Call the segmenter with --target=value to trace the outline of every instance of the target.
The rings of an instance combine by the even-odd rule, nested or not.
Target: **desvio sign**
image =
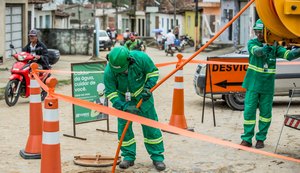
[[[222,57],[208,57],[207,60],[208,61],[220,62],[220,63],[216,64],[207,64],[206,73],[206,89],[205,93],[219,93],[240,92],[245,92],[245,89],[241,87],[245,76],[248,65],[248,58]],[[231,65],[230,62],[234,62]],[[224,62],[224,64],[221,63],[222,62]],[[240,64],[237,63],[242,63]]]

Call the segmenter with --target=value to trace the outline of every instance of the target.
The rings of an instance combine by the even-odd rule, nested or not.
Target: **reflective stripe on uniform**
[[[260,73],[264,73],[275,74],[276,73],[276,69],[266,69],[252,65],[253,64],[249,64],[248,69],[250,69]]]
[[[132,96],[135,97],[137,96],[143,91],[144,85],[138,89],[135,93],[132,93]]]
[[[161,136],[160,138],[154,139],[150,139],[144,138],[144,143],[151,144],[158,144],[163,141],[163,139]]]
[[[287,50],[284,54],[284,57],[282,58],[287,59],[288,55],[290,51],[291,50]]]
[[[253,46],[251,50],[251,53],[254,54],[254,50],[255,48],[259,48],[259,46]]]
[[[59,132],[43,132],[42,137],[42,144],[53,145],[61,143],[59,141]]]
[[[37,95],[30,95],[30,103],[41,103],[41,95],[39,94]]]
[[[136,143],[135,138],[130,139],[132,140],[127,141],[123,141],[122,143],[122,147],[130,146],[131,145],[135,143],[135,141]]]
[[[159,71],[154,71],[150,73],[147,73],[146,78],[146,80],[151,77],[155,77],[159,76]]]
[[[259,116],[259,120],[263,122],[267,123],[271,122],[271,118],[265,118],[261,116]]]
[[[244,120],[244,124],[247,125],[254,125],[256,122],[256,120]]]
[[[118,93],[117,92],[113,92],[108,95],[107,96],[108,99],[111,100],[116,97],[118,97]]]
[[[147,73],[145,81],[146,82],[149,78],[154,77],[158,77],[159,76],[159,72],[158,71],[154,71],[150,73]],[[138,89],[138,90],[133,93],[131,93],[133,97],[137,97],[143,90],[144,89],[144,85],[142,86]]]

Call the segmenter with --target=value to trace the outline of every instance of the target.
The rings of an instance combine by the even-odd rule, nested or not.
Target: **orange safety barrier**
[[[173,94],[172,111],[170,121],[169,123],[170,125],[178,127],[178,128],[187,129],[187,125],[184,113],[184,85],[183,68],[182,68],[178,70],[175,75],[175,82],[174,87]],[[182,54],[177,54],[178,62],[176,65],[177,68],[181,63],[183,57]]]
[[[54,93],[54,89],[57,83],[57,79],[52,77],[51,77],[46,80],[46,83],[49,89],[48,95],[45,99],[44,104],[44,112],[43,131],[42,146],[41,169],[41,173],[61,173],[61,162],[60,152],[59,129],[59,123],[58,104],[58,100],[57,98],[52,96],[52,93]]]
[[[41,152],[42,132],[42,120],[43,112],[42,114],[41,94],[40,87],[38,83],[32,75],[31,74],[30,85],[30,105],[29,109],[30,117],[30,128],[29,132],[30,132],[25,149],[24,150],[20,150],[20,154],[22,158],[27,159],[40,159],[41,157]],[[35,72],[38,67],[38,64],[31,64],[32,73],[36,73]]]

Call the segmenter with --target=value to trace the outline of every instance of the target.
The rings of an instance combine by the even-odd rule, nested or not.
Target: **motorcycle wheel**
[[[188,43],[190,46],[190,47],[194,47],[194,41],[193,40],[189,40]]]
[[[14,106],[17,102],[19,98],[21,89],[20,88],[17,92],[18,83],[21,81],[17,80],[13,80],[9,81],[5,89],[5,94],[4,92],[6,104],[11,107],[12,106]]]
[[[184,45],[182,45],[181,48],[182,52],[185,48]]]

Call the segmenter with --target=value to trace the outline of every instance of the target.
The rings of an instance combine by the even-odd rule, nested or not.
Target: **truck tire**
[[[231,109],[236,110],[243,111],[244,109],[244,104],[245,94],[243,93],[231,93],[233,94],[228,94],[224,95],[225,100],[227,104]]]

